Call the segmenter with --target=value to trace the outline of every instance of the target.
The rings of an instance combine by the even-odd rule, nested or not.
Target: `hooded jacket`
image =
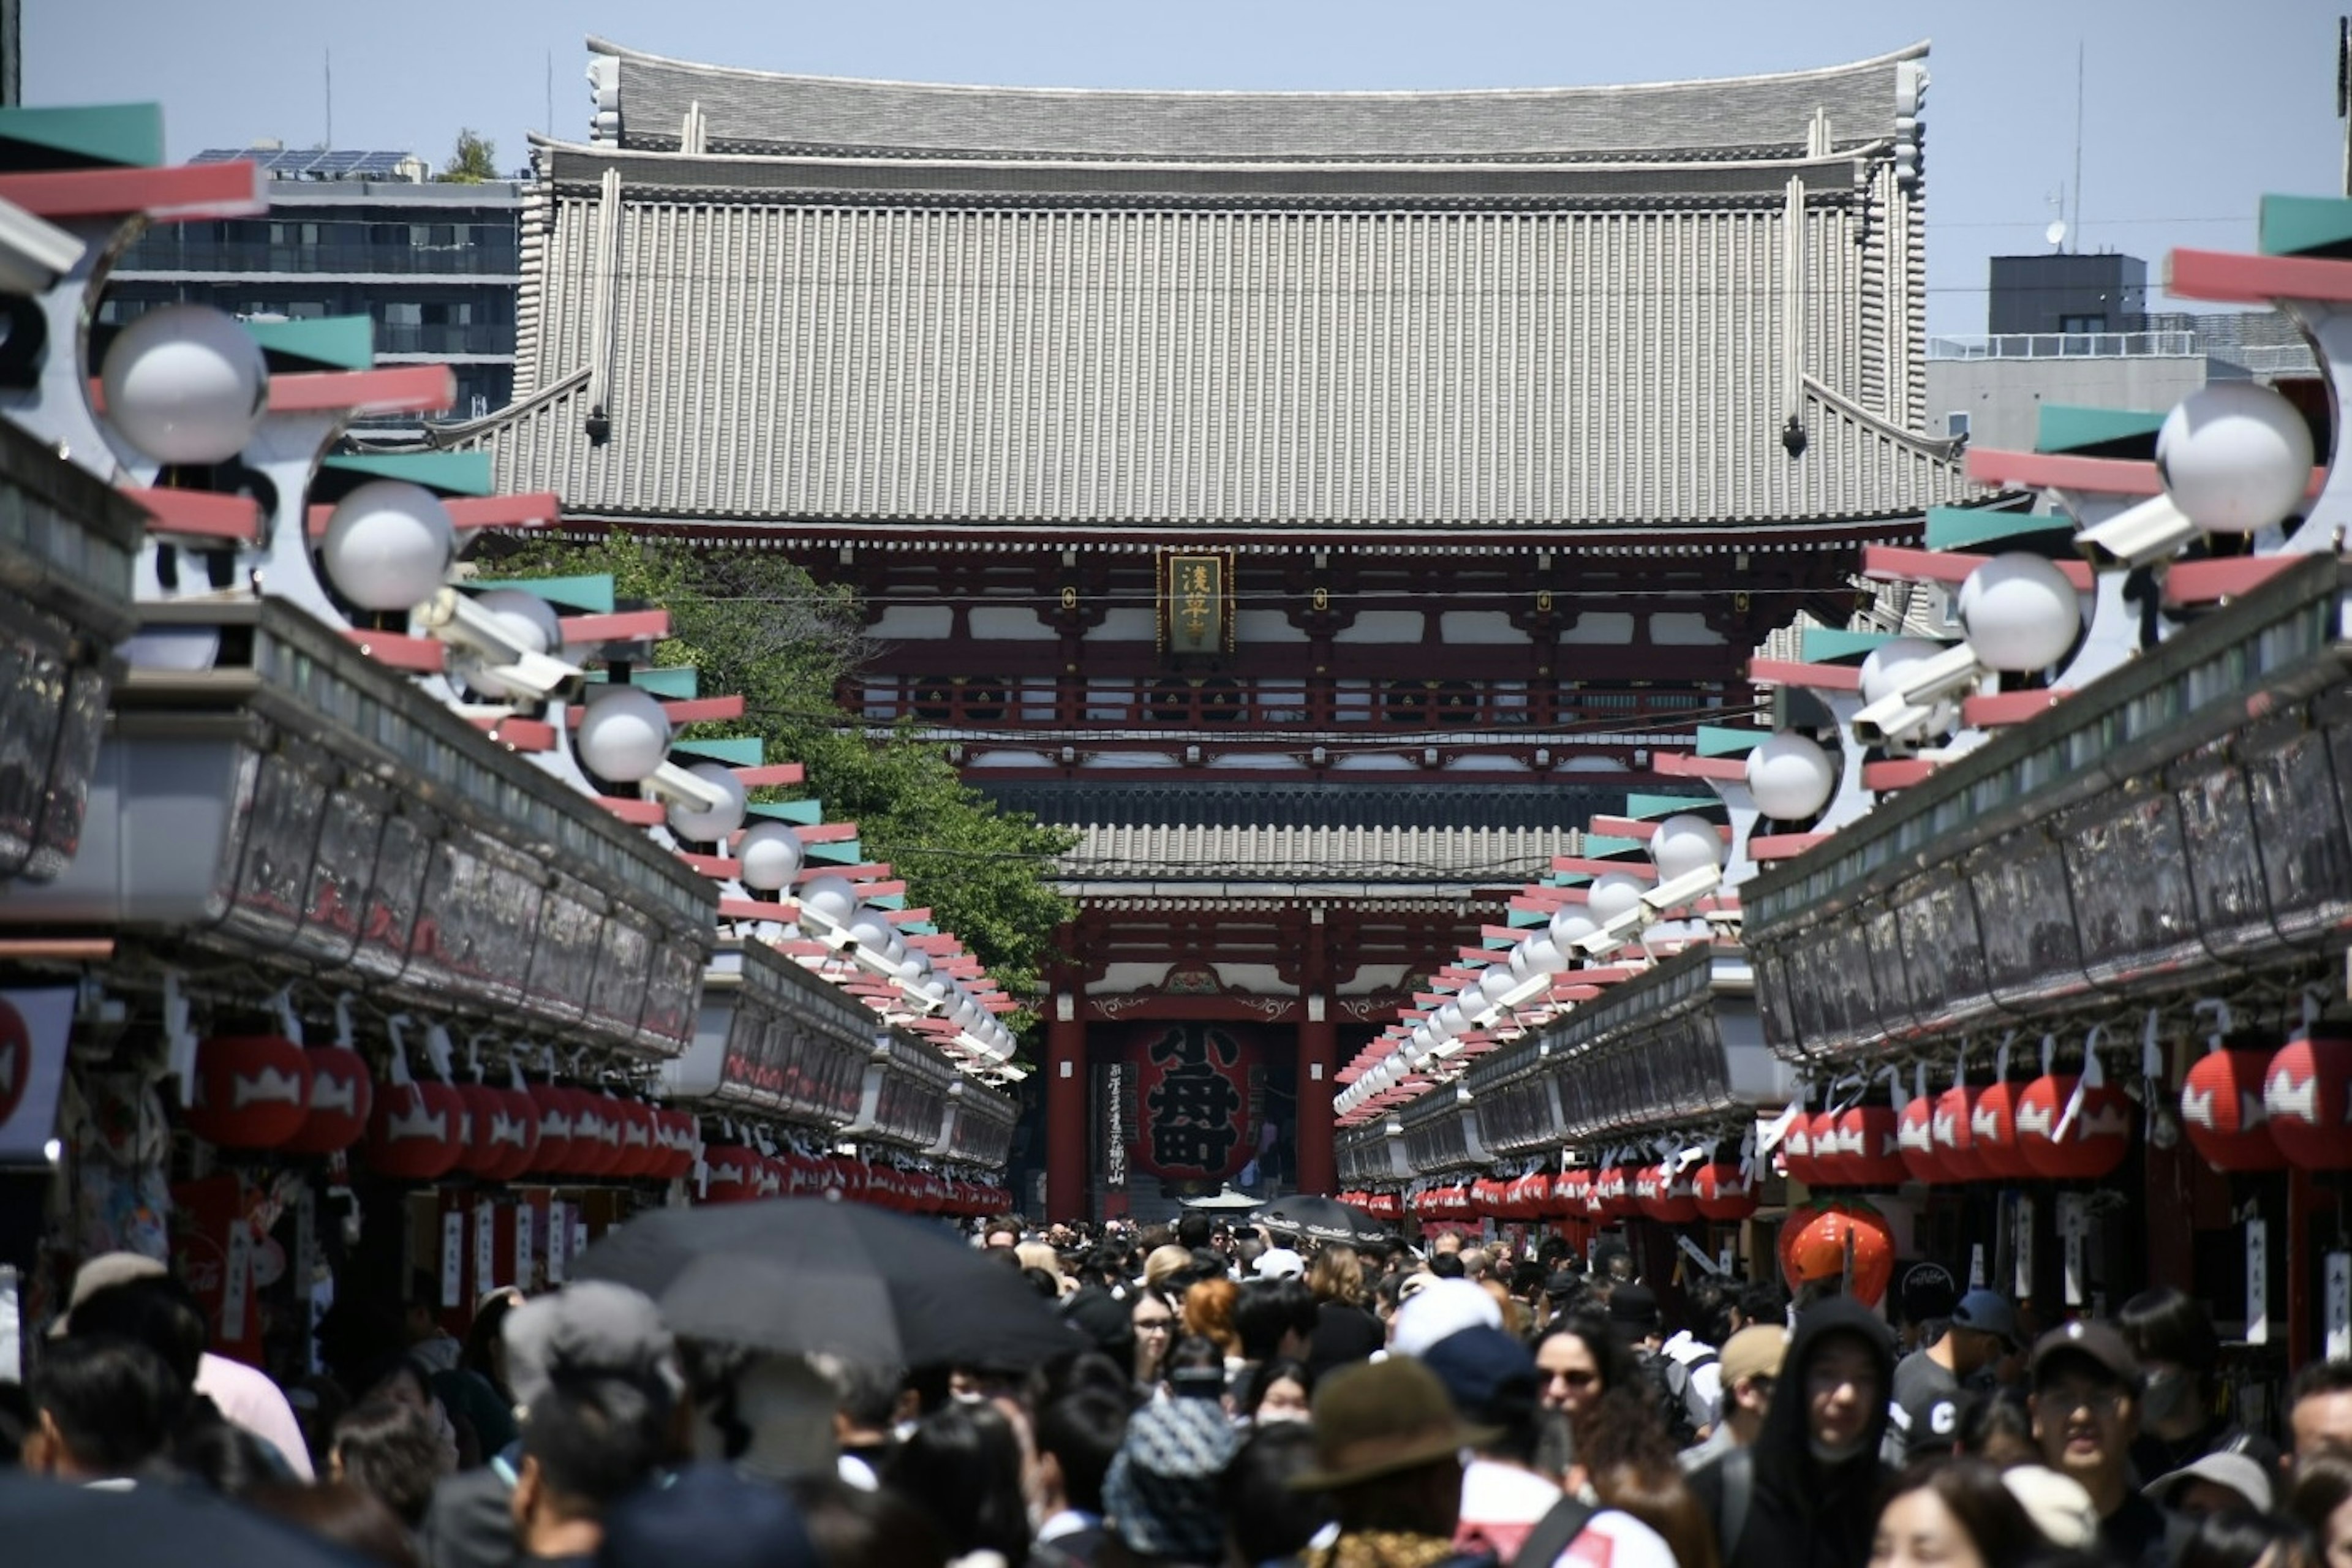
[[[1723,1521],[1726,1466],[1752,1466],[1752,1486],[1744,1526],[1738,1540],[1721,1542],[1724,1568],[1860,1568],[1867,1562],[1874,1531],[1876,1494],[1889,1473],[1878,1458],[1888,1420],[1895,1357],[1890,1334],[1877,1317],[1852,1299],[1832,1297],[1800,1314],[1761,1428],[1751,1448],[1727,1450],[1691,1473],[1690,1484],[1712,1520]],[[1810,1439],[1808,1373],[1826,1340],[1843,1333],[1866,1345],[1876,1365],[1880,1389],[1854,1457],[1833,1464],[1815,1458]]]

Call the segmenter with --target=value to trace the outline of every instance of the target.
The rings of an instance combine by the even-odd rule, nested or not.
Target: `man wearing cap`
[[[1685,1472],[1706,1463],[1727,1448],[1749,1446],[1756,1442],[1780,1373],[1788,1342],[1787,1331],[1778,1325],[1754,1324],[1729,1335],[1721,1350],[1717,1366],[1722,1390],[1718,1416],[1707,1440],[1680,1456]]]
[[[1964,1383],[2013,1348],[2016,1333],[2014,1313],[2009,1302],[1997,1292],[1979,1288],[1967,1292],[1950,1310],[1944,1332],[1927,1346],[1909,1354],[1897,1363],[1894,1376],[1895,1424],[1890,1435],[1890,1457],[1895,1463],[1945,1454],[1955,1447]]]
[[[2173,1472],[2158,1478],[2144,1488],[2145,1495],[2161,1506],[2193,1521],[2211,1514],[2239,1510],[2264,1515],[2273,1510],[2274,1496],[2270,1469],[2247,1452],[2224,1450],[2208,1454]]]
[[[1316,1462],[1289,1481],[1293,1489],[1328,1493],[1338,1519],[1339,1534],[1327,1544],[1310,1548],[1304,1557],[1306,1568],[1465,1568],[1494,1562],[1485,1552],[1458,1552],[1451,1543],[1460,1518],[1463,1481],[1462,1449],[1491,1443],[1496,1433],[1462,1424],[1441,1380],[1420,1362],[1394,1354],[1387,1361],[1342,1368],[1317,1386],[1312,1404]]]
[[[2124,1568],[2158,1568],[2170,1562],[2185,1531],[2179,1520],[2143,1495],[2135,1484],[2129,1452],[2137,1432],[2141,1370],[2128,1345],[2115,1329],[2104,1323],[2074,1321],[2045,1333],[2034,1345],[2029,1368],[2033,1390],[2030,1402],[2035,1439],[2048,1466],[2084,1486],[2099,1515],[2099,1550]]]
[[[1501,1330],[1480,1326],[1463,1329],[1436,1342],[1425,1352],[1423,1363],[1441,1380],[1460,1418],[1493,1434],[1488,1441],[1475,1446],[1465,1471],[1454,1545],[1465,1550],[1485,1548],[1507,1562],[1519,1549],[1528,1531],[1560,1498],[1560,1488],[1534,1469],[1541,1377],[1524,1342]]]

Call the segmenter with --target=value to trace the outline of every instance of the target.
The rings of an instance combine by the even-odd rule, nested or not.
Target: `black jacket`
[[[1832,1298],[1806,1310],[1799,1318],[1758,1439],[1738,1462],[1753,1468],[1746,1520],[1737,1540],[1720,1542],[1724,1568],[1861,1568],[1868,1560],[1874,1531],[1877,1493],[1889,1474],[1878,1457],[1887,1424],[1895,1358],[1889,1331],[1873,1314],[1851,1299]],[[1835,1465],[1819,1461],[1811,1452],[1807,1408],[1807,1369],[1826,1338],[1842,1332],[1866,1343],[1878,1365],[1880,1392],[1856,1457]],[[1689,1482],[1711,1519],[1723,1530],[1726,1461],[1741,1450],[1727,1450],[1690,1474]]]

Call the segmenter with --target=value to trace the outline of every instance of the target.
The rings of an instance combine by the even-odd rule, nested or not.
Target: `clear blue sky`
[[[526,132],[547,129],[551,60],[553,129],[565,139],[586,139],[585,36],[592,31],[648,51],[748,67],[844,75],[1042,85],[1384,89],[1601,83],[1730,75],[1832,64],[1932,38],[1927,124],[1931,331],[1980,331],[1987,256],[2036,250],[2074,165],[2076,43],[2088,45],[2080,242],[2159,260],[2170,247],[2250,247],[2256,199],[2264,191],[2340,194],[2343,132],[2334,112],[2335,18],[2352,0],[1960,0],[1921,5],[1885,0],[1457,0],[1413,5],[1384,0],[669,0],[655,6],[606,0],[404,0],[394,5],[321,0],[27,0],[24,91],[30,103],[161,100],[173,155],[274,136],[299,147],[326,136],[324,60],[331,53],[335,144],[445,154],[461,124],[493,136],[502,165],[522,164]]]

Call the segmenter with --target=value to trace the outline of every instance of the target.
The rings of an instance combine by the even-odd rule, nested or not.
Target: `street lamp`
[[[217,309],[179,303],[148,311],[125,327],[110,343],[100,372],[109,420],[139,452],[163,464],[214,464],[236,457],[251,440],[267,410],[268,374],[260,344],[240,323]]]

